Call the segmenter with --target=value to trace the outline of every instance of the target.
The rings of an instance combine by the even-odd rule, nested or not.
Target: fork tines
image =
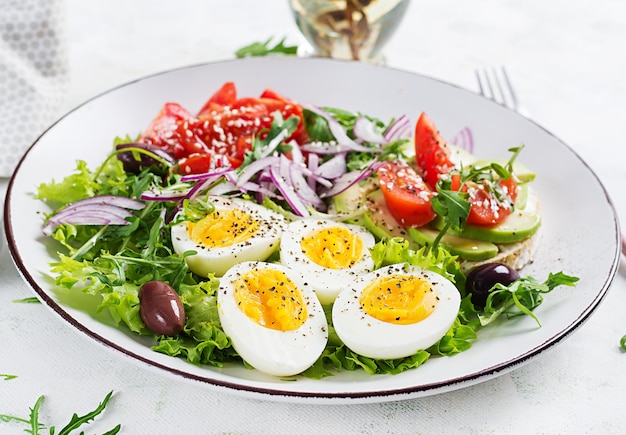
[[[493,100],[514,110],[518,110],[518,101],[507,73],[504,67],[497,68],[490,68],[482,70],[476,70],[476,75],[479,87],[479,90],[482,95]]]

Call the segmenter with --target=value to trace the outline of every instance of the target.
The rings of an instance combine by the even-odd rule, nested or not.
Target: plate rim
[[[14,192],[14,184],[21,168],[33,149],[51,129],[85,105],[117,90],[156,77],[184,70],[209,67],[216,64],[229,63],[266,62],[268,58],[244,58],[205,62],[158,71],[114,86],[89,98],[64,114],[39,135],[21,157],[9,180],[6,192],[3,215],[6,244],[13,262],[22,277],[41,300],[71,326],[97,342],[137,361],[175,376],[235,392],[253,393],[254,397],[270,400],[286,400],[290,402],[306,402],[335,403],[339,401],[360,402],[377,402],[401,400],[430,395],[458,389],[487,380],[491,376],[498,376],[518,368],[548,350],[552,349],[584,324],[599,306],[608,292],[619,268],[620,252],[620,225],[614,204],[601,180],[589,165],[577,152],[542,125],[514,111],[508,110],[533,124],[568,150],[584,165],[600,187],[612,215],[615,231],[615,250],[608,275],[590,303],[568,326],[542,343],[515,357],[470,374],[423,385],[383,390],[351,392],[304,392],[240,384],[203,376],[164,365],[123,347],[95,332],[73,317],[43,289],[27,269],[14,236],[11,205]],[[481,97],[458,85],[422,74],[397,68],[379,67],[436,81],[444,85]],[[293,58],[286,61],[322,63],[354,63],[356,62],[316,58]],[[493,104],[499,104],[482,96]],[[280,58],[284,61],[289,58]]]

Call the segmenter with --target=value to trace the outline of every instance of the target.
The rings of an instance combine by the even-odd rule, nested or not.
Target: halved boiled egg
[[[320,356],[326,345],[328,338],[328,328],[324,311],[314,292],[298,273],[279,264],[259,262],[244,262],[233,267],[221,278],[218,293],[218,311],[223,330],[231,338],[233,347],[245,361],[256,369],[275,376],[288,376],[298,374],[310,367]]]
[[[196,251],[196,254],[187,256],[186,260],[191,270],[198,275],[205,277],[212,273],[221,276],[234,264],[244,261],[261,261],[266,259],[278,248],[281,235],[287,224],[283,216],[262,206],[252,202],[236,198],[210,197],[209,201],[215,206],[215,210],[196,222],[186,221],[171,227],[172,244],[175,252],[181,255],[187,251]]]
[[[299,271],[313,287],[320,300],[323,304],[331,304],[335,299],[338,293],[352,283],[356,276],[369,272],[373,269],[374,265],[370,252],[375,243],[374,236],[362,227],[329,220],[313,219],[305,219],[291,222],[283,234],[280,246],[281,264]]]
[[[333,325],[338,336],[352,351],[367,357],[379,359],[394,359],[412,355],[433,345],[449,330],[458,314],[460,303],[460,294],[456,287],[448,280],[439,274],[413,266],[403,265],[391,265],[377,270],[359,278],[357,283],[341,292],[336,299],[332,312]]]

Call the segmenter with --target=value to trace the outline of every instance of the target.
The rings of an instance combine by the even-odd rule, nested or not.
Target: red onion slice
[[[294,190],[292,186],[288,184],[282,176],[281,176],[277,167],[270,167],[270,173],[272,180],[294,212],[299,216],[309,216],[309,212],[305,204],[300,199]]]
[[[323,198],[331,197],[343,192],[353,185],[369,177],[381,166],[383,162],[373,161],[368,167],[361,171],[352,171],[345,174],[338,178],[332,188],[319,195]]]
[[[311,188],[305,178],[303,173],[298,165],[290,165],[290,178],[291,184],[295,192],[303,202],[312,206],[317,209],[325,209],[325,205],[322,199],[317,194],[314,189]]]
[[[469,153],[473,153],[474,144],[472,132],[469,127],[465,127],[458,132],[449,142],[453,144],[464,150],[468,151]]]
[[[239,186],[244,184],[257,174],[263,170],[269,167],[278,163],[280,159],[276,156],[269,156],[254,161],[244,168],[242,170],[238,175],[236,184]]]
[[[88,206],[96,206],[108,205],[135,210],[140,210],[145,207],[145,203],[127,197],[114,195],[102,195],[100,196],[88,197],[75,202],[67,206],[63,210],[90,205]]]
[[[59,211],[49,219],[43,229],[44,235],[50,235],[58,225],[62,224],[89,225],[125,225],[129,223],[126,219],[133,214],[127,209],[138,210],[144,207],[143,203],[125,197],[111,196],[97,196],[83,199],[67,206]],[[116,204],[123,204],[122,206]]]
[[[410,121],[406,115],[402,115],[393,122],[389,127],[385,133],[384,136],[388,142],[390,142],[401,139],[407,139],[411,137],[411,128],[412,126]]]
[[[314,172],[317,175],[325,178],[330,180],[338,178],[346,172],[346,161],[345,154],[338,154],[338,155],[325,162],[317,168]]]
[[[387,143],[387,139],[383,135],[376,131],[376,124],[369,119],[364,116],[360,115],[355,122],[353,128],[353,132],[355,137],[363,141],[377,144],[381,145]]]
[[[143,192],[140,198],[145,201],[161,201],[165,202],[170,201],[177,201],[186,198],[189,192],[189,189],[183,190],[166,190],[168,189],[160,190],[151,188]]]
[[[350,144],[314,142],[310,142],[301,146],[301,150],[324,155],[331,154],[346,153],[352,151],[370,153],[375,153],[380,151],[380,150],[357,144],[355,141]]]
[[[280,133],[269,142],[261,154],[261,158],[265,157],[270,156],[288,135],[288,129],[283,129]]]

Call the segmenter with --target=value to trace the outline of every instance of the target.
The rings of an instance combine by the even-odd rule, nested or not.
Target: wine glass
[[[395,32],[404,16],[410,0],[289,0],[289,4],[297,25],[300,31],[310,44],[314,55],[318,56],[360,61],[360,60],[378,63],[384,62],[381,50]]]

